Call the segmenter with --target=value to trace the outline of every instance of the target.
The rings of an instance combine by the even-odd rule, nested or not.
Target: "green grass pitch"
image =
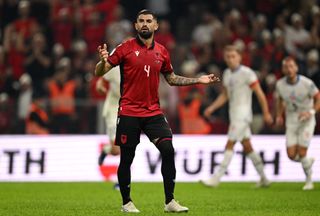
[[[175,196],[180,203],[189,207],[189,212],[183,214],[202,216],[229,215],[260,216],[268,215],[272,216],[277,215],[282,216],[286,215],[297,216],[305,215],[309,216],[316,215],[320,215],[320,187],[319,182],[315,184],[315,190],[311,191],[302,191],[303,183],[273,183],[268,189],[253,189],[254,183],[223,183],[217,188],[207,188],[197,183],[181,183],[177,182]],[[102,216],[125,215],[120,210],[121,203],[120,192],[112,189],[112,183],[106,183],[104,182],[96,183],[7,183],[2,182],[0,185],[0,216],[62,216]],[[132,183],[132,197],[137,207],[142,212],[138,215],[154,216],[163,215],[169,215],[163,212],[164,198],[162,183]]]

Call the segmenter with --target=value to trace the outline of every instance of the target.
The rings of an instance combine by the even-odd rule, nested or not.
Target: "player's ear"
[[[134,26],[136,31],[138,31],[138,25],[136,21],[134,24]]]
[[[154,30],[157,31],[159,27],[159,25],[156,19],[155,23],[155,27]]]

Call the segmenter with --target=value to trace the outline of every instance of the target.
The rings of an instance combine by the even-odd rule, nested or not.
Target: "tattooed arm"
[[[209,84],[211,83],[220,81],[220,79],[213,74],[207,75],[203,75],[198,78],[189,78],[177,75],[172,72],[172,73],[164,75],[166,80],[170,86],[184,86],[198,84]]]

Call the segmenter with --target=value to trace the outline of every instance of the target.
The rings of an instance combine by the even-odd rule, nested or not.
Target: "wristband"
[[[315,109],[310,109],[309,112],[311,115],[315,115],[316,112]]]

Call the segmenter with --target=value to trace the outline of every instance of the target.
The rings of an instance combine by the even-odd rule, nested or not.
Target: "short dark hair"
[[[286,56],[282,61],[282,65],[289,61],[293,61],[296,65],[297,64],[296,61],[296,59],[292,56]]]
[[[139,11],[136,17],[136,22],[138,18],[141,14],[146,15],[148,15],[149,14],[153,16],[153,19],[157,20],[157,18],[155,14],[155,13],[150,10],[146,9],[142,9],[144,10]]]

